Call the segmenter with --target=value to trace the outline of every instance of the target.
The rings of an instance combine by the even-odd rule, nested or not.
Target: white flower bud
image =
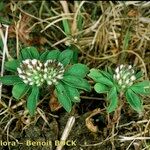
[[[55,79],[53,79],[53,83],[56,83],[57,80]]]
[[[29,64],[28,63],[28,68],[31,69],[33,69],[33,66]]]
[[[119,73],[120,69],[119,71],[119,67],[118,66],[115,70],[116,73]]]
[[[131,79],[130,77],[131,81],[137,80],[136,79],[136,78],[133,74],[133,76],[131,76]]]
[[[120,70],[124,67],[125,67],[122,63],[119,68],[120,68]]]
[[[37,66],[37,70],[40,71],[41,69],[41,67]]]
[[[19,68],[17,68],[18,73],[21,74],[22,74],[22,70]]]
[[[25,80],[27,78],[23,75],[19,75],[19,77]]]
[[[27,84],[30,82],[27,80],[23,80],[24,83]]]
[[[57,74],[55,71],[53,74],[53,76],[54,78]]]
[[[129,64],[128,69],[131,69],[133,67],[130,65]]]
[[[38,76],[34,76],[34,78],[36,81],[39,77]]]
[[[30,82],[32,82],[32,79],[30,78],[26,79]]]
[[[30,72],[26,72],[27,75],[30,76],[33,74]]]
[[[47,79],[47,74],[45,74],[43,75],[44,79]]]
[[[39,63],[39,67],[42,67],[42,63]]]
[[[35,82],[38,86],[40,83],[40,81],[38,80]]]
[[[130,74],[129,72],[126,73],[121,77],[125,80]]]
[[[36,70],[32,70],[34,74],[37,74],[39,72]]]
[[[44,65],[44,67],[47,67],[48,63],[47,61]]]
[[[39,81],[44,82],[44,79],[43,78]]]
[[[25,64],[29,64],[30,60],[31,59],[27,59],[22,62]]]
[[[123,90],[125,87],[126,89],[126,85],[122,85]]]
[[[124,82],[127,84],[128,84],[130,80],[128,79]]]
[[[47,81],[47,84],[50,85],[53,83],[51,81]]]
[[[63,77],[61,74],[57,76],[58,79],[62,79]]]
[[[29,82],[29,85],[33,85],[34,83],[33,82]]]
[[[114,79],[116,79],[116,75],[114,73],[113,78]]]
[[[36,65],[37,64],[37,60],[35,59],[32,60],[32,65]]]
[[[130,86],[134,83],[132,82],[131,82],[127,85]]]
[[[44,72],[47,73],[48,69],[46,68],[44,68]]]
[[[65,70],[63,69],[58,72],[60,73],[64,73]]]
[[[48,79],[52,79],[52,76],[50,75],[49,74]]]
[[[122,85],[122,81],[121,78],[118,82],[119,85]]]
[[[117,80],[121,79],[120,78],[120,74],[117,74],[116,77]]]

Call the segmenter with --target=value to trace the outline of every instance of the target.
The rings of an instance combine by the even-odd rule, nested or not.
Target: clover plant
[[[78,63],[72,65],[73,51],[69,49],[67,49],[61,52],[58,50],[45,51],[44,53],[40,54],[35,47],[28,47],[21,50],[20,55],[18,59],[14,59],[9,61],[5,63],[5,69],[11,72],[11,75],[6,75],[0,78],[1,82],[6,85],[13,85],[12,92],[13,97],[17,100],[20,100],[23,96],[27,95],[27,108],[30,114],[34,115],[36,108],[37,103],[39,99],[40,89],[47,87],[53,89],[59,101],[67,112],[70,112],[72,107],[72,102],[80,102],[80,90],[90,91],[90,85],[86,79],[84,79],[89,71],[89,69],[86,65]]]
[[[121,64],[116,68],[114,72],[110,69],[110,68],[104,71],[102,70],[95,69],[91,69],[89,74],[87,75],[94,80],[96,84],[94,86],[95,91],[98,93],[105,93],[107,94],[107,98],[109,102],[109,107],[108,105],[107,110],[109,113],[114,111],[117,108],[118,104],[118,98],[119,100],[120,101],[124,95],[127,101],[133,109],[140,113],[143,109],[143,105],[141,99],[140,100],[140,95],[150,95],[150,81],[147,81],[145,80],[141,82],[138,82],[138,80],[141,76],[141,72],[135,72],[135,71],[131,65],[125,65]]]

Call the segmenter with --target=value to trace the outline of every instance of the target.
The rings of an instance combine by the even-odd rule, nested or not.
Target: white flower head
[[[22,79],[25,84],[34,85],[41,86],[43,84],[44,80],[42,80],[43,78],[43,64],[39,61],[35,59],[31,60],[33,59],[27,59],[21,62],[23,63],[20,65],[21,66],[17,68],[18,74],[18,76]]]
[[[136,78],[134,74],[134,70],[131,65],[127,66],[129,65],[124,65],[122,64],[115,69],[115,73],[113,77],[116,81],[120,87],[120,88],[125,89],[127,87],[131,86],[136,79]]]
[[[44,65],[44,78],[46,81],[48,85],[57,84],[58,80],[62,79],[64,74],[64,70],[65,72],[63,64],[60,64],[62,63],[55,61],[57,60],[47,60]]]
[[[34,59],[27,59],[21,62],[23,63],[17,68],[18,76],[22,79],[25,84],[41,86],[44,82],[47,82],[48,85],[57,84],[59,80],[63,79],[64,71],[65,71],[64,67],[62,63],[58,62],[55,60],[48,60],[44,63],[42,63],[38,60]]]

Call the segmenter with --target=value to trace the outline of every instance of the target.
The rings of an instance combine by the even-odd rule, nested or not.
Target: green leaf
[[[5,85],[12,85],[22,82],[22,81],[18,76],[14,75],[5,75],[7,76],[0,77],[0,82]]]
[[[101,83],[108,86],[113,86],[113,82],[109,79],[104,76],[99,70],[95,69],[91,69],[89,74],[87,75],[94,80],[96,82]]]
[[[77,27],[80,32],[83,28],[83,23],[84,19],[81,13],[79,13],[77,17]]]
[[[60,51],[58,50],[51,50],[47,55],[46,60],[50,60],[49,59],[53,60],[57,60],[60,54]]]
[[[146,81],[145,79],[145,81],[133,84],[133,85],[129,87],[137,94],[150,95],[150,81]]]
[[[86,65],[78,63],[79,64],[75,64],[70,67],[65,73],[66,74],[68,74],[81,77],[84,78],[89,71],[89,69]]]
[[[2,0],[0,3],[0,11],[2,12],[4,10],[5,6],[4,2]]]
[[[47,56],[49,52],[49,50],[48,52],[47,50],[43,52],[40,57],[40,60],[44,62],[47,60]]]
[[[109,73],[105,71],[100,70],[100,73],[105,77],[109,79],[110,79],[111,82],[113,79],[113,78],[112,74]]]
[[[9,19],[2,16],[0,16],[0,23],[8,25],[11,25],[12,23],[13,22],[9,20]]]
[[[78,63],[78,60],[79,50],[76,46],[72,44],[69,48],[73,51],[73,55],[72,62],[73,64]]]
[[[71,61],[73,57],[73,51],[69,49],[67,49],[62,52],[61,53],[58,58],[58,61],[62,63],[64,66],[68,65]]]
[[[28,109],[31,116],[33,116],[35,113],[37,103],[39,95],[39,88],[37,86],[33,86],[32,89],[31,93],[28,98],[27,101],[27,109]]]
[[[18,67],[20,66],[20,64],[18,60],[9,60],[11,61],[7,61],[5,64],[5,69],[9,71],[16,72]]]
[[[141,100],[137,95],[138,94],[135,94],[130,88],[126,91],[125,95],[126,93],[126,98],[131,107],[138,112],[141,112],[143,110],[143,106]]]
[[[90,91],[91,89],[91,87],[87,80],[86,80],[82,78],[71,75],[64,75],[64,78],[62,80],[63,82],[71,86],[72,87],[80,89],[87,91]]]
[[[70,35],[71,33],[69,24],[67,19],[63,19],[65,20],[62,20],[63,24],[64,32],[65,30],[66,35]]]
[[[26,94],[29,89],[29,86],[23,83],[17,83],[19,84],[15,84],[13,87],[12,92],[13,97],[17,99],[17,100],[21,98],[21,97],[25,95],[25,92]]]
[[[35,47],[27,47],[23,49],[22,48],[20,58],[21,60],[30,59],[39,59],[39,53]]]
[[[66,89],[67,94],[69,97],[71,101],[76,102],[80,102],[80,94],[78,90],[76,88],[68,86],[69,85],[63,84],[65,89]]]
[[[106,70],[112,77],[113,75],[114,74],[112,69],[110,68],[112,67],[107,67]]]
[[[100,83],[96,83],[94,86],[95,91],[98,93],[106,93],[110,90],[109,89],[106,85]]]
[[[108,99],[110,103],[107,109],[108,113],[110,113],[114,111],[115,111],[116,107],[117,109],[118,101],[117,91],[116,87],[114,87],[109,91],[108,95]]]
[[[70,112],[72,108],[71,100],[70,99],[67,93],[65,87],[64,89],[63,83],[62,85],[60,81],[56,86],[56,93],[58,100],[67,112]]]
[[[3,41],[0,37],[0,52],[3,48],[4,44],[3,45]],[[1,24],[1,19],[0,22]]]
[[[129,28],[128,28],[126,33],[125,36],[124,40],[123,41],[123,50],[127,50],[129,45],[129,43],[131,39],[131,34],[129,30]]]
[[[136,78],[137,79],[138,79],[142,77],[143,73],[142,71],[139,71],[135,74]]]

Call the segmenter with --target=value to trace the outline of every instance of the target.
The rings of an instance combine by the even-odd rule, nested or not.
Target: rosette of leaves
[[[73,51],[69,49],[67,49],[61,52],[58,50],[45,51],[44,53],[40,54],[35,47],[28,47],[21,50],[20,56],[16,59],[10,60],[5,63],[5,69],[11,73],[11,75],[6,75],[0,78],[0,82],[5,85],[13,85],[12,92],[13,97],[17,100],[20,100],[23,96],[27,95],[27,108],[29,111],[30,115],[34,115],[38,101],[39,101],[40,88],[47,86],[54,87],[54,90],[59,102],[60,102],[67,112],[70,112],[72,107],[72,102],[80,102],[80,90],[90,91],[90,85],[86,79],[84,79],[86,75],[89,71],[89,68],[85,65],[78,63],[72,65]]]
[[[87,80],[85,78],[88,72],[89,72],[89,68],[85,65],[80,63],[72,64],[74,55],[73,51],[69,49],[66,50],[62,52],[58,51],[60,50],[56,50],[49,52],[45,52],[43,55],[42,59],[45,60],[46,63],[43,65],[47,68],[45,69],[44,70],[44,77],[46,81],[47,85],[51,85],[53,82],[54,87],[55,87],[54,91],[60,103],[64,108],[67,112],[70,112],[72,107],[72,103],[80,102],[80,92],[81,90],[90,91],[91,89],[91,87]],[[52,76],[50,72],[51,68],[53,70],[50,66],[51,66],[52,60],[54,60],[53,62],[58,62],[58,71],[57,78],[55,78],[52,82],[51,78],[48,77],[51,76]],[[53,64],[54,67],[57,64]],[[56,73],[55,70],[54,73]],[[59,80],[56,79],[60,78],[59,79]]]
[[[136,73],[131,65],[120,65],[115,69],[114,73],[110,68],[104,71],[102,70],[95,69],[91,69],[89,74],[87,75],[95,81],[95,83],[94,88],[97,93],[103,93],[107,94],[107,99],[109,103],[107,110],[109,113],[114,112],[118,105],[118,99],[120,99],[120,96],[125,96],[125,97],[127,101],[134,110],[140,113],[143,109],[143,105],[140,96],[143,95],[150,95],[150,81],[147,81],[145,80],[141,82],[138,82],[138,80],[142,75],[141,71],[137,72]]]

